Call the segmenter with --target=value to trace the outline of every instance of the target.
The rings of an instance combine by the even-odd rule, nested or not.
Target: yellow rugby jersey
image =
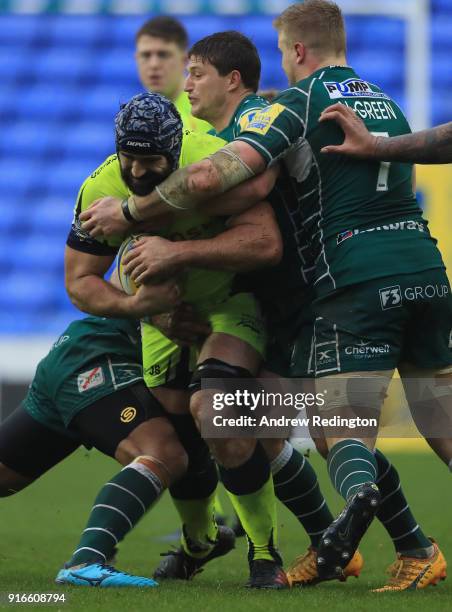
[[[97,199],[108,196],[124,199],[132,195],[122,178],[117,154],[108,157],[83,183],[78,194],[73,223],[67,241],[68,246],[76,250],[100,256],[116,255],[124,238],[120,236],[102,240],[93,238],[80,227],[79,214],[88,208]],[[212,300],[222,300],[228,295],[234,275],[232,272],[207,270],[198,268],[192,268],[183,276],[184,300],[194,304]],[[191,240],[212,238],[225,230],[224,218],[212,217],[196,212],[185,215],[177,215],[172,223],[154,234],[172,240]],[[183,167],[197,162],[218,150],[225,144],[224,140],[211,135],[186,131],[183,136],[179,166]]]

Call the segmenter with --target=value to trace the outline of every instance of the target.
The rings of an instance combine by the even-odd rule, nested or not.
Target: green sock
[[[407,556],[426,558],[432,553],[432,543],[423,532],[413,515],[403,492],[398,472],[385,456],[377,449],[375,453],[378,469],[378,478],[376,482],[381,494],[382,498],[377,517],[384,526],[393,541],[396,551]]]
[[[178,499],[173,497],[173,502],[179,514],[183,526],[182,530],[181,543],[183,549],[190,555],[197,558],[205,557],[211,550],[215,543],[218,531],[217,525],[215,519],[215,510],[216,496],[214,491],[209,497],[202,499]]]
[[[308,535],[314,548],[318,547],[321,536],[334,519],[321,492],[316,474],[313,468],[306,458],[296,450],[286,440],[283,450],[271,463],[271,468],[276,495],[281,502],[296,516]]]
[[[104,563],[113,556],[115,547],[135,525],[162,493],[163,486],[159,478],[149,467],[137,462],[132,462],[107,483],[103,487],[97,496],[86,527],[76,550],[67,565],[69,567],[86,563]]]
[[[335,444],[329,451],[327,460],[328,472],[335,488],[342,497],[347,500],[355,493],[357,488],[368,482],[375,483],[378,471],[376,459],[373,452],[367,448],[365,444],[359,440],[353,439],[345,439]]]
[[[252,455],[243,465],[233,468],[225,468],[220,466],[221,477],[236,512],[246,533],[248,541],[248,558],[250,562],[257,559],[280,560],[279,556],[276,550],[276,533],[277,529],[275,496],[273,482],[267,457],[261,445],[258,442]]]

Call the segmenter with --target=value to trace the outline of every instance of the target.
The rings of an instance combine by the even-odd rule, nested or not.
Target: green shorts
[[[28,393],[22,404],[23,408],[36,420],[42,424],[61,433],[65,433],[71,422],[81,410],[106,396],[110,395],[123,388],[143,380],[141,363],[127,363],[118,355],[100,356],[85,364],[79,370],[64,377],[52,375],[51,361],[44,359],[39,365]]]
[[[210,323],[213,333],[223,333],[235,337],[252,346],[259,354],[264,355],[266,343],[266,337],[264,321],[257,303],[253,295],[249,293],[240,293],[231,296],[224,301],[209,304],[199,309],[199,315]],[[188,359],[184,360],[187,350],[170,340],[155,327],[147,323],[142,323],[143,368],[145,382],[149,388],[160,386],[168,383],[175,379],[182,367],[192,372],[196,364],[198,351],[196,347],[189,351]]]
[[[284,304],[280,304],[279,312],[269,310],[267,322],[269,333],[269,339],[266,353],[265,368],[270,371],[282,377],[309,377],[313,375],[310,365],[312,349],[312,331],[315,318],[312,308],[311,294],[303,293],[297,299],[294,295],[288,302],[286,312],[284,312]]]
[[[437,268],[421,272],[382,278],[344,288],[315,301],[313,305],[316,316],[312,331],[312,364],[316,377],[344,372],[396,369],[399,363],[408,363],[423,369],[441,369],[452,365],[452,299],[450,285],[444,268]]]

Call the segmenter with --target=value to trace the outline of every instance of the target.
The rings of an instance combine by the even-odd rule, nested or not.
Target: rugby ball
[[[136,235],[132,235],[127,238],[121,245],[120,249],[117,256],[117,262],[116,266],[119,279],[121,287],[125,293],[129,295],[133,295],[137,292],[138,286],[129,275],[125,272],[123,263],[123,259],[126,255],[133,247],[136,240],[142,236]]]

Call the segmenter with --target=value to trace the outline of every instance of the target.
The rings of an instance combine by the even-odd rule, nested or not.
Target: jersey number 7
[[[381,162],[379,165],[379,171],[378,173],[376,191],[381,192],[388,191],[388,181],[390,166],[390,162]],[[389,137],[389,132],[370,132],[375,136]]]

